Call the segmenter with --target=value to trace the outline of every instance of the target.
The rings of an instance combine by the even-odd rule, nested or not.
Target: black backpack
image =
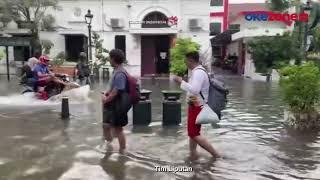
[[[203,69],[201,68],[197,68],[205,71],[208,76],[210,85],[209,90],[208,101],[207,103],[212,110],[218,114],[221,114],[221,111],[225,109],[227,104],[228,100],[229,89],[225,86],[225,83],[221,81],[216,78],[210,78],[209,74]],[[201,92],[200,93],[200,95],[202,96],[203,100],[204,98]]]

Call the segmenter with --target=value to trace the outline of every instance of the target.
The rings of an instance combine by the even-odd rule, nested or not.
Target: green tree
[[[176,42],[176,43],[175,47],[171,48],[170,51],[170,72],[177,75],[182,76],[187,72],[187,67],[184,61],[185,59],[185,55],[190,52],[195,51],[199,51],[200,47],[201,46],[197,43],[192,41],[191,38],[178,38]]]
[[[39,31],[41,23],[45,21],[46,17],[45,15],[46,11],[50,8],[57,9],[59,8],[58,4],[58,0],[2,0],[1,2],[3,14],[2,22],[3,21],[7,22],[11,20],[19,21],[23,21],[27,23],[28,25],[26,28],[30,29],[32,36],[32,47],[33,51],[41,51],[41,47],[39,37]]]
[[[95,47],[95,56],[98,61],[93,64],[94,68],[99,68],[104,65],[108,62],[109,62],[109,56],[105,54],[109,53],[109,51],[105,48],[103,46],[103,40],[98,33],[94,32],[93,35],[92,40],[93,38],[93,43]]]
[[[253,40],[248,43],[249,49],[250,54],[251,52],[252,58],[256,68],[256,72],[263,73],[267,75],[271,74],[272,69],[278,69],[284,66],[289,64],[290,60],[296,59],[300,56],[299,49],[299,44],[297,44],[297,38],[295,34],[285,33],[284,35],[270,36],[259,37]]]

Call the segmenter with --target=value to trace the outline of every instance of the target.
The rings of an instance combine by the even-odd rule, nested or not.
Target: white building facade
[[[124,50],[128,61],[128,69],[134,76],[147,76],[151,74],[168,74],[170,60],[169,55],[169,48],[173,46],[176,38],[181,37],[189,37],[201,45],[201,56],[205,64],[210,64],[211,60],[211,56],[210,31],[209,27],[210,21],[210,1],[206,0],[200,0],[196,1],[188,0],[88,0],[60,0],[59,3],[61,10],[53,10],[47,11],[55,17],[57,30],[52,32],[40,32],[40,38],[51,40],[54,44],[50,56],[54,57],[60,52],[66,52],[69,57],[76,58],[79,52],[88,50],[88,28],[85,22],[85,15],[89,8],[93,14],[92,25],[92,31],[98,33],[103,40],[103,46],[108,49],[118,48]],[[168,21],[169,25],[163,22]]]

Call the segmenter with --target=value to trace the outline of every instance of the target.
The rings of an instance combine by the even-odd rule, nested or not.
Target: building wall
[[[232,35],[232,43],[228,45],[228,53],[232,53],[237,50],[236,45],[237,44],[243,39],[245,44],[246,44],[255,37],[264,36],[274,36],[278,34],[281,35],[285,32],[288,31],[292,30],[293,26],[293,23],[290,27],[281,22],[255,21],[247,21],[243,18],[245,17],[240,17],[235,21],[234,20],[233,24],[240,24],[240,31]],[[247,51],[245,54],[245,59],[244,72],[243,76],[256,80],[261,80],[265,81],[266,77],[259,74],[255,72],[256,70],[252,59],[250,54]],[[278,81],[279,77],[278,73],[274,70],[272,74],[272,79]],[[238,53],[236,54],[241,54],[240,51],[241,49],[238,48]]]
[[[102,1],[98,0],[64,0],[59,2],[59,3],[63,10],[52,10],[49,12],[55,16],[56,20],[56,24],[59,28],[58,32],[49,33],[45,32],[41,32],[41,39],[49,39],[53,41],[55,45],[52,50],[50,55],[53,57],[62,50],[64,51],[65,47],[64,36],[60,34],[82,34],[87,35],[87,25],[85,24],[84,17],[89,7],[94,17],[92,23],[92,30],[98,33],[104,41],[103,44],[105,48],[112,49],[116,46],[114,40],[116,35],[126,35],[126,52],[130,71],[140,76],[141,71],[141,35],[137,34],[133,34],[128,31],[141,28],[141,25],[130,25],[128,21],[142,21],[147,14],[154,11],[159,11],[163,13],[167,16],[177,16],[178,20],[177,31],[177,36],[190,37],[201,45],[201,51],[206,62],[211,62],[211,48],[209,36],[210,8],[210,2],[206,0],[200,0],[196,1],[190,0],[132,0],[128,1],[124,0],[106,0]],[[190,31],[189,26],[189,19],[196,18],[202,19],[201,20],[202,29],[198,31]],[[110,26],[110,18],[119,18],[123,20],[124,28],[116,30]]]

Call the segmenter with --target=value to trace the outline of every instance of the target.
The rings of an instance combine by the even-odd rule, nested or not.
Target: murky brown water
[[[98,94],[93,96],[97,103],[72,105],[69,109],[73,115],[70,121],[63,121],[59,119],[60,107],[55,105],[38,107],[0,107],[0,180],[72,180],[76,179],[91,180],[102,180],[109,179],[120,180],[197,179],[201,180],[212,179],[239,179],[243,180],[252,179],[320,179],[320,135],[316,133],[300,133],[286,130],[283,125],[283,108],[278,97],[278,87],[277,83],[269,84],[244,80],[238,77],[230,77],[225,80],[231,88],[230,102],[218,127],[204,126],[202,132],[224,157],[224,158],[214,162],[207,153],[202,150],[200,162],[192,162],[187,161],[188,151],[188,139],[186,133],[185,107],[183,104],[183,121],[180,127],[165,128],[161,126],[161,98],[160,90],[178,88],[164,80],[158,80],[156,85],[152,85],[150,80],[143,81],[143,87],[152,90],[153,108],[153,123],[148,127],[132,127],[132,121],[125,130],[128,138],[128,155],[121,155],[117,153],[105,153],[101,135],[101,107],[98,101]],[[188,166],[193,168],[193,172],[177,173],[169,172],[165,173],[155,172],[155,166]],[[118,142],[114,141],[115,150]],[[101,88],[97,88],[96,92],[100,92]]]

